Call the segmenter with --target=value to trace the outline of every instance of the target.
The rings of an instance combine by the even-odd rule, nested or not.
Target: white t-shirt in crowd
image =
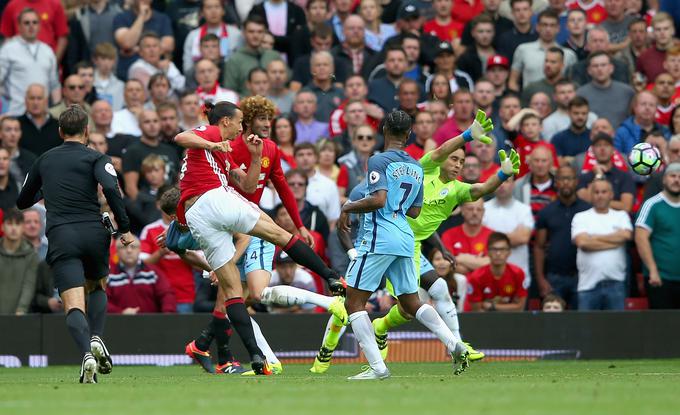
[[[514,199],[504,204],[499,203],[497,197],[484,203],[485,210],[483,221],[483,225],[497,232],[508,233],[513,232],[518,226],[522,226],[534,230],[534,220],[530,206]],[[529,286],[531,281],[531,276],[529,270],[529,248],[527,243],[513,248],[507,262],[519,266],[525,272],[525,288]]]
[[[592,290],[599,282],[606,280],[624,281],[626,272],[626,258],[625,245],[612,249],[588,252],[578,248],[577,255],[577,267],[579,272],[578,291]],[[632,225],[628,214],[624,211],[609,209],[606,214],[597,213],[594,208],[575,214],[572,220],[571,232],[572,242],[578,234],[599,235],[612,234],[619,230],[632,230]]]
[[[329,221],[336,221],[340,215],[340,203],[338,189],[335,182],[318,172],[315,172],[314,176],[309,178],[308,185],[306,192],[306,200],[312,204],[317,206],[324,214]]]

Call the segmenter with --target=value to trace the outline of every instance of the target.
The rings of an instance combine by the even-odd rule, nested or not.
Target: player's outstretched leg
[[[346,325],[341,322],[334,314],[329,319],[326,327],[321,347],[315,358],[313,365],[310,369],[311,373],[321,374],[326,372],[330,366],[332,355],[338,344],[340,338],[344,333],[346,329]]]
[[[261,295],[261,302],[266,305],[279,305],[284,306],[303,305],[309,303],[316,305],[325,309],[332,313],[343,325],[347,324],[347,312],[344,306],[344,300],[340,297],[331,297],[322,295],[295,287],[289,286],[282,285],[278,286],[264,288]]]
[[[97,281],[92,281],[88,280],[85,287],[88,293],[87,310],[87,316],[91,334],[90,343],[90,348],[93,355],[97,361],[97,372],[100,374],[107,374],[111,373],[113,367],[113,363],[109,352],[102,338],[104,330],[107,307],[107,298],[105,290],[105,279],[101,279]]]

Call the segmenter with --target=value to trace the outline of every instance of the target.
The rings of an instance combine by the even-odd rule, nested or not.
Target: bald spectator
[[[310,62],[311,68],[312,80],[304,89],[311,91],[316,95],[317,101],[317,109],[315,113],[315,119],[328,123],[332,111],[340,105],[344,98],[344,93],[342,89],[334,85],[334,74],[335,70],[333,60],[333,56],[328,51],[320,51],[312,54]]]
[[[667,51],[679,43],[675,37],[676,29],[672,17],[668,14],[664,12],[658,12],[652,19],[651,25],[653,29],[652,33],[654,41],[653,45],[647,49],[638,57],[636,65],[637,71],[642,73],[649,80],[655,79],[663,70],[663,65]]]
[[[216,103],[222,101],[228,101],[237,104],[239,100],[238,94],[232,90],[221,87],[218,82],[219,71],[214,62],[208,59],[200,59],[195,66],[195,78],[198,86],[196,93],[200,99],[201,105],[206,102]]]
[[[604,52],[609,54],[611,63],[614,69],[611,76],[613,80],[625,83],[630,83],[630,73],[626,63],[616,58],[611,55],[611,46],[608,32],[604,28],[598,27],[594,27],[587,32],[586,40],[586,47],[589,53],[600,52]],[[591,76],[588,70],[588,61],[584,59],[580,61],[571,67],[569,73],[570,78],[579,85],[583,85],[591,81]],[[622,0],[613,0],[617,2]]]
[[[122,173],[122,155],[126,147],[131,143],[138,139],[134,136],[116,133],[112,131],[113,112],[111,106],[107,101],[100,100],[93,102],[91,114],[93,121],[94,128],[90,134],[99,134],[105,137],[107,142],[107,146],[106,154],[110,156],[116,170]]]
[[[545,58],[543,64],[543,78],[528,85],[522,91],[522,102],[525,107],[537,92],[542,92],[546,94],[550,97],[554,95],[555,87],[558,82],[563,79],[564,61],[564,52],[561,48],[555,47],[550,47],[545,53]],[[555,107],[554,102],[550,106]]]
[[[295,93],[288,88],[288,68],[285,62],[281,60],[273,60],[266,66],[266,71],[269,83],[269,88],[266,97],[272,101],[281,113],[288,113],[291,111],[295,96]]]
[[[128,146],[122,158],[125,184],[125,193],[130,199],[135,200],[139,191],[140,186],[145,184],[141,177],[142,166],[142,162],[149,154],[156,154],[160,156],[165,163],[165,181],[173,181],[175,176],[179,168],[179,158],[175,149],[166,143],[161,142],[160,137],[160,120],[158,115],[155,111],[147,110],[143,110],[140,115],[139,120],[142,134],[140,140]]]
[[[36,159],[36,155],[28,150],[22,149],[19,146],[22,136],[21,125],[18,119],[13,117],[0,118],[0,144],[8,151],[10,159],[10,172],[18,181],[22,182]]]
[[[17,116],[22,114],[26,110],[24,100],[25,92],[31,84],[45,85],[51,95],[53,102],[59,102],[61,98],[58,76],[58,64],[54,52],[49,46],[38,39],[38,34],[40,30],[40,18],[34,9],[28,8],[21,11],[17,16],[18,28],[18,35],[6,40],[0,49],[0,84],[3,88],[3,98],[9,102],[8,114]]]
[[[529,102],[529,108],[533,110],[537,114],[541,121],[549,116],[552,111],[551,101],[550,97],[547,93],[539,91],[539,92],[534,93]]]
[[[124,93],[125,107],[113,113],[112,129],[111,133],[116,134],[125,134],[135,136],[141,136],[141,131],[139,127],[139,123],[137,118],[143,109],[145,98],[145,87],[139,80],[131,79],[126,82]]]
[[[167,15],[151,8],[152,0],[130,0],[131,7],[117,15],[113,21],[113,28],[114,38],[119,51],[117,70],[117,76],[121,79],[126,80],[130,66],[139,58],[139,43],[144,33],[153,32],[160,37],[161,54],[173,55],[175,47],[175,41],[171,21]]]
[[[308,142],[314,143],[323,137],[328,138],[328,124],[315,119],[314,115],[317,108],[316,96],[312,91],[302,90],[296,96],[293,111],[297,117],[295,124],[297,138],[295,142],[299,143]]]
[[[85,96],[86,94],[84,80],[78,75],[69,75],[64,81],[62,92],[62,101],[58,104],[50,108],[49,111],[52,117],[56,119],[71,105],[79,105],[89,114],[91,111],[90,105],[85,102]],[[90,120],[90,125],[92,125],[91,118]]]
[[[591,198],[592,194],[592,185],[594,181],[601,180],[605,180],[610,183],[613,193],[611,203],[608,205],[613,209],[629,212],[632,210],[635,192],[635,186],[631,175],[627,172],[615,167],[612,161],[612,157],[615,151],[612,138],[604,132],[594,137],[592,143],[592,147],[596,163],[591,171],[583,173],[579,176],[579,181],[577,194],[580,198],[589,203],[593,203]]]
[[[334,47],[330,51],[335,60],[336,74],[336,78],[338,82],[344,83],[350,75],[357,74],[362,75],[365,80],[372,69],[369,64],[376,52],[365,45],[365,24],[362,18],[356,15],[349,15],[344,21],[342,25],[342,30],[343,36],[339,38],[342,43]]]
[[[29,151],[38,156],[50,149],[63,144],[58,132],[58,121],[49,114],[48,107],[48,101],[47,90],[43,85],[37,84],[30,84],[26,90],[25,97],[25,104],[26,112],[18,118],[21,125],[22,135],[22,139],[20,143],[20,147]]]
[[[595,52],[590,55],[587,62],[588,68],[588,73],[591,77],[591,81],[577,89],[577,95],[586,98],[592,107],[597,110],[598,116],[610,120],[613,126],[618,127],[623,121],[628,113],[630,101],[634,97],[635,93],[633,89],[627,84],[612,79],[612,76],[614,68],[610,56],[604,52]]]
[[[568,128],[571,122],[568,109],[569,104],[576,96],[576,85],[571,81],[566,79],[562,79],[555,84],[555,90],[552,99],[557,108],[556,110],[543,120],[543,128],[542,135],[545,140],[550,142],[555,134]],[[597,115],[591,110],[588,115],[586,126],[590,128],[595,120],[597,119]]]
[[[656,122],[655,117],[658,102],[656,97],[652,92],[644,91],[637,94],[632,102],[633,114],[625,120],[617,130],[614,140],[614,144],[617,150],[624,154],[628,154],[634,145],[643,141],[643,135],[654,130],[661,130],[666,139],[670,139],[670,131],[664,126]]]
[[[522,203],[530,205],[534,219],[541,210],[555,199],[557,194],[555,188],[553,177],[550,171],[553,163],[553,157],[551,152],[546,146],[536,146],[529,155],[528,161],[529,173],[517,180],[513,192],[513,197]]]
[[[262,43],[266,28],[266,21],[260,16],[250,15],[244,23],[243,28],[243,32],[245,44],[235,52],[226,62],[222,83],[224,87],[235,91],[242,96],[246,96],[248,92],[246,86],[246,81],[249,73],[253,68],[258,67],[265,68],[270,61],[282,59],[280,55],[277,51],[262,49]]]
[[[124,90],[125,84],[115,76],[116,49],[112,44],[108,43],[97,44],[94,50],[93,59],[95,67],[93,84],[97,91],[98,99],[106,100],[112,107],[115,112],[123,108],[124,100]]]
[[[184,89],[186,80],[184,76],[170,59],[168,54],[163,54],[161,43],[161,39],[157,34],[150,32],[142,35],[139,42],[139,58],[129,67],[127,79],[137,79],[144,85],[148,85],[151,77],[158,73],[162,73],[166,75],[170,83],[171,90],[176,93]]]
[[[50,47],[56,56],[58,63],[63,58],[68,42],[67,37],[69,33],[69,29],[67,21],[67,17],[61,1],[55,0],[27,1],[21,0],[12,0],[5,3],[6,5],[2,13],[2,18],[0,21],[0,34],[6,39],[12,38],[16,35],[21,33],[21,26],[20,17],[27,7],[32,7],[36,11],[35,15],[40,17],[37,28],[39,28],[38,36],[38,40],[44,43]]]

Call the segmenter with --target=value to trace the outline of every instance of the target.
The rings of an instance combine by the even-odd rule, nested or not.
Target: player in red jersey
[[[228,175],[232,183],[248,194],[256,191],[261,169],[263,144],[261,139],[254,135],[247,136],[246,143],[251,159],[247,174],[236,165],[228,152],[231,148],[227,140],[233,141],[242,131],[243,112],[235,105],[227,101],[214,104],[206,104],[206,115],[210,125],[176,135],[175,142],[188,149],[180,173],[180,201],[177,208],[178,222],[187,225],[203,250],[210,265],[216,274],[221,288],[227,298],[225,302],[226,312],[232,324],[241,337],[251,356],[253,371],[257,374],[270,374],[271,370],[256,342],[252,324],[245,307],[240,279],[233,258],[235,250],[232,233],[236,232],[248,234],[273,243],[281,247],[294,261],[316,273],[327,281],[332,291],[341,293],[344,283],[336,272],[328,268],[318,256],[296,235],[292,235],[275,224],[273,220],[229,186]],[[347,318],[343,307],[341,315]]]

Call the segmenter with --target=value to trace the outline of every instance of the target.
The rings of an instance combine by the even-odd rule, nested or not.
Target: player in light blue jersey
[[[353,331],[369,363],[369,368],[349,380],[382,379],[390,376],[375,339],[373,327],[364,306],[369,297],[379,286],[383,276],[388,276],[393,286],[394,293],[406,313],[414,316],[439,338],[444,343],[454,362],[455,374],[461,373],[468,366],[468,352],[466,346],[457,340],[431,305],[421,303],[418,297],[418,278],[413,260],[414,236],[406,217],[416,218],[420,213],[423,197],[423,170],[419,163],[402,150],[411,130],[411,117],[401,110],[386,115],[383,131],[385,138],[385,152],[372,156],[368,162],[367,188],[365,198],[344,204],[338,224],[345,232],[349,231],[349,214],[364,214],[357,249],[358,256],[350,262],[346,275],[347,285],[347,296],[345,304]]]

